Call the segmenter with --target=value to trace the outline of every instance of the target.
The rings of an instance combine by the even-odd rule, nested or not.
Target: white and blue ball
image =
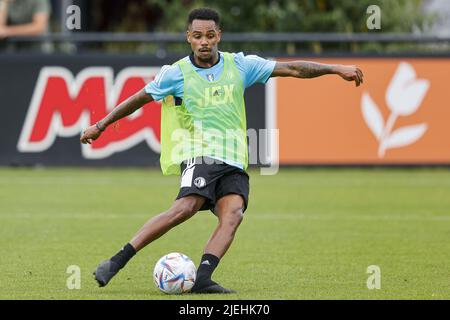
[[[159,259],[154,268],[153,276],[156,286],[162,291],[167,294],[180,294],[188,292],[191,290],[195,282],[196,276],[196,268],[192,260],[187,256],[181,253],[174,252],[163,256]]]

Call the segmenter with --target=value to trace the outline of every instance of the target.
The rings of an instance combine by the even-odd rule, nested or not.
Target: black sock
[[[136,250],[134,248],[131,244],[127,243],[116,255],[110,259],[115,262],[120,266],[118,267],[123,268],[130,259],[136,254]]]
[[[213,273],[217,266],[220,260],[221,259],[216,256],[211,254],[204,254],[202,257],[200,264],[197,270],[197,277],[196,282],[198,281],[199,282],[211,280],[212,273]]]

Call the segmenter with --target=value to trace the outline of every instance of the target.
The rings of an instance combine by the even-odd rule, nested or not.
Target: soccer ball
[[[154,267],[153,278],[156,285],[160,290],[167,294],[181,294],[190,291],[195,282],[196,276],[196,268],[192,260],[187,256],[181,253],[173,252],[175,253],[170,253],[160,258]]]

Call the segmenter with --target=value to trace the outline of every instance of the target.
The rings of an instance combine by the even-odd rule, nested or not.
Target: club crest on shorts
[[[200,189],[206,186],[206,180],[202,177],[197,177],[196,179],[195,177],[194,184],[195,186]]]

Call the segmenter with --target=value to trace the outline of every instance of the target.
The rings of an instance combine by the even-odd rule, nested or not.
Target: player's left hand
[[[359,85],[363,83],[363,78],[364,76],[362,71],[357,67],[353,65],[341,65],[337,67],[336,73],[342,77],[344,79],[348,81],[355,81],[355,85],[358,87]]]

